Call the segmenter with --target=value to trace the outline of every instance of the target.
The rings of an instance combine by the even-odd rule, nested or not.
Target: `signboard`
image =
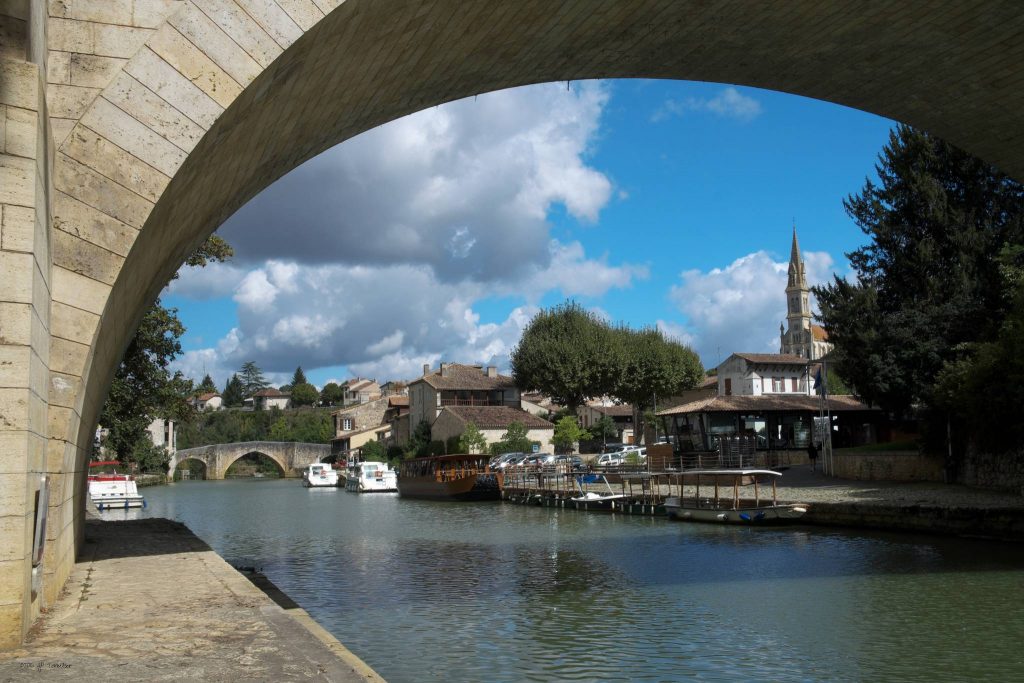
[[[540,445],[536,443],[532,443],[532,453],[538,453],[540,449]]]

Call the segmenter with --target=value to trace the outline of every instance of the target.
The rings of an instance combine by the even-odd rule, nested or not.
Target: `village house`
[[[789,354],[733,353],[718,367],[717,386],[717,394],[722,396],[741,395],[759,396],[766,394],[796,394],[811,395],[813,391],[813,383],[807,358]]]
[[[331,442],[331,454],[337,459],[347,459],[350,452],[357,451],[370,441],[375,440],[387,443],[391,436],[391,425],[388,419],[388,412],[391,407],[391,398],[379,398],[372,401],[354,404],[331,413],[334,427],[334,436]]]
[[[408,392],[408,386],[406,382],[393,380],[387,382],[380,386],[381,395],[384,397],[393,396],[407,396]]]
[[[252,408],[256,410],[268,410],[272,408],[287,409],[291,406],[290,394],[282,392],[276,388],[270,387],[256,392],[251,398],[244,401],[247,406],[251,401]]]
[[[380,385],[374,380],[361,378],[357,377],[346,381],[341,386],[344,392],[343,405],[359,404],[377,400],[382,397],[382,393]]]
[[[596,400],[577,407],[577,416],[582,427],[588,430],[600,421],[602,417],[606,417],[613,422],[615,429],[614,435],[607,438],[605,441],[629,444],[634,442],[634,435],[633,412],[632,405],[615,404],[608,400]]]
[[[424,421],[431,425],[433,440],[442,441],[462,432],[468,422],[472,422],[486,434],[489,443],[499,440],[511,422],[519,422],[530,430],[532,440],[539,441],[545,449],[553,433],[553,424],[522,409],[520,392],[511,377],[498,374],[496,366],[485,367],[442,362],[438,370],[431,372],[429,365],[424,365],[423,376],[409,383],[409,425],[411,430]]]
[[[200,412],[207,411],[219,410],[223,408],[223,399],[220,393],[213,392],[207,392],[191,397],[188,402],[191,406]]]

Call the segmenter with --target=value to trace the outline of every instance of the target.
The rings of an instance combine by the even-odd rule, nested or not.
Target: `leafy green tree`
[[[225,407],[238,407],[243,405],[244,399],[244,388],[240,379],[237,374],[232,374],[231,378],[227,380],[222,395],[223,402]]]
[[[562,418],[556,423],[551,442],[554,447],[556,453],[570,453],[573,451],[575,444],[584,439],[590,438],[590,433],[579,425],[578,421],[575,417],[567,416]]]
[[[468,454],[485,452],[487,448],[487,440],[485,436],[473,422],[468,422],[462,434],[459,439],[459,452]]]
[[[902,125],[893,130],[876,166],[879,183],[868,180],[860,192],[844,201],[845,210],[870,239],[869,244],[847,254],[856,276],[855,282],[840,279],[814,290],[821,310],[820,318],[834,346],[835,367],[859,396],[894,413],[906,414],[912,406],[935,406],[936,379],[947,364],[956,364],[965,345],[994,342],[999,336],[1013,297],[1007,297],[997,256],[1007,245],[1020,244],[1024,235],[1024,187],[987,163],[924,132]]]
[[[323,405],[333,406],[342,403],[344,398],[344,390],[339,384],[332,382],[326,383],[320,393],[320,400]]]
[[[696,387],[705,378],[704,370],[697,355],[689,348],[673,340],[666,338],[657,328],[647,328],[636,330],[619,326],[613,333],[618,351],[615,356],[619,363],[610,394],[633,407],[634,432],[640,441],[644,427],[644,411],[654,406],[657,396],[668,397]]]
[[[425,420],[421,420],[412,431],[410,438],[405,448],[405,457],[410,458],[429,456],[432,433],[430,423]]]
[[[139,471],[145,473],[157,473],[168,474],[171,455],[166,448],[153,444],[149,438],[140,438],[136,444],[131,455],[128,460],[134,463]]]
[[[319,393],[313,385],[306,383],[301,383],[293,386],[291,390],[291,400],[293,405],[298,406],[310,406],[317,402],[319,397]]]
[[[275,420],[271,425],[268,435],[269,441],[286,442],[294,441],[291,427],[283,416]]]
[[[292,378],[291,386],[297,386],[301,384],[307,384],[308,382],[304,373],[301,367],[302,366],[298,366],[295,371]]]
[[[370,462],[386,462],[386,450],[382,442],[378,440],[371,440],[364,444],[360,449],[362,460]]]
[[[531,451],[534,443],[528,438],[528,430],[522,423],[515,421],[510,423],[500,441],[492,444],[490,449],[492,453],[519,452],[527,453]]]
[[[240,373],[240,377],[242,384],[244,396],[247,398],[252,396],[260,390],[268,388],[271,385],[266,380],[261,370],[254,361],[248,361],[243,364]]]
[[[171,361],[181,353],[180,336],[185,332],[175,310],[162,307],[158,302],[144,316],[128,348],[116,373],[100,414],[100,424],[109,431],[104,445],[123,460],[130,460],[140,442],[149,440],[145,429],[158,414],[181,421],[190,419],[194,411],[186,401],[193,393],[192,383],[179,372],[171,374],[168,369]]]
[[[537,390],[549,395],[555,403],[567,406],[573,412],[589,398],[608,393],[616,366],[612,341],[607,324],[575,302],[567,302],[554,308],[543,310],[531,320],[510,357],[513,376],[518,386],[526,391]]]
[[[613,438],[617,437],[618,431],[614,421],[606,415],[603,415],[590,426],[590,432],[592,436],[600,441],[602,445],[610,442]]]
[[[209,374],[205,374],[202,381],[196,389],[197,393],[217,393],[217,388],[212,378]]]

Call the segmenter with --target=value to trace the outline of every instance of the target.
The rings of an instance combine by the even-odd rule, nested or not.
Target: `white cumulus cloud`
[[[735,87],[729,86],[713,97],[709,98],[690,97],[681,100],[673,99],[666,100],[651,116],[652,122],[659,122],[674,117],[680,117],[692,112],[709,112],[720,117],[733,119],[744,122],[752,120],[761,114],[762,108],[760,102],[753,97],[742,93]]]

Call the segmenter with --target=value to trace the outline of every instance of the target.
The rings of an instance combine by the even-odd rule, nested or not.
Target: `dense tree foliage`
[[[330,411],[318,409],[281,410],[277,408],[263,411],[225,410],[204,412],[188,423],[179,424],[177,436],[178,449],[184,449],[202,445],[264,440],[275,441],[315,443],[329,443],[334,434]]]
[[[298,407],[303,406],[313,406],[319,399],[319,393],[314,386],[308,383],[301,383],[292,386],[290,393],[290,397],[293,405]]]
[[[527,391],[537,390],[547,394],[556,403],[569,407],[573,412],[589,398],[608,393],[616,365],[611,339],[605,322],[575,302],[567,302],[552,309],[540,311],[528,324],[510,358],[513,377],[520,388]]]
[[[320,393],[320,401],[322,405],[333,406],[343,403],[344,395],[344,390],[339,384],[332,382],[326,383]]]
[[[601,446],[609,442],[618,435],[618,431],[614,421],[606,415],[603,415],[592,424],[589,430],[593,438],[598,440]]]
[[[653,408],[658,397],[667,398],[696,387],[704,378],[704,371],[699,359],[692,350],[680,343],[667,338],[655,327],[636,330],[620,326],[611,332],[618,350],[614,356],[618,363],[615,379],[609,393],[616,398],[632,406],[634,429],[638,444],[644,432],[645,410]]]
[[[268,388],[271,385],[266,380],[261,369],[257,365],[254,361],[247,361],[242,366],[238,375],[241,381],[244,397],[247,398],[251,397],[260,390]]]
[[[227,380],[222,395],[223,403],[225,407],[241,407],[244,402],[244,388],[240,379],[237,374],[232,374],[231,378]]]
[[[300,365],[295,369],[291,383],[291,387],[297,386],[301,384],[307,384],[308,382],[304,373]]]
[[[430,423],[425,420],[421,420],[414,428],[404,449],[405,457],[410,458],[429,456],[432,434]]]
[[[360,454],[363,461],[374,462],[385,462],[387,458],[386,450],[384,444],[378,440],[371,440],[364,444],[360,449]]]
[[[981,372],[1004,342],[1013,345],[1006,332],[1012,328],[1015,296],[999,257],[1024,239],[1024,188],[987,163],[932,136],[902,125],[893,130],[876,166],[879,182],[867,181],[861,191],[844,201],[847,212],[870,239],[867,245],[848,254],[857,281],[839,280],[815,289],[823,324],[835,346],[836,369],[861,397],[892,412],[905,415],[914,406],[929,410],[970,400],[966,392],[951,403],[947,392],[953,377],[971,381],[963,372],[977,362]],[[936,379],[945,376],[946,399]],[[987,412],[978,405],[966,412]],[[1004,379],[989,386],[1011,384]]]
[[[200,394],[203,393],[217,393],[217,388],[212,378],[209,374],[205,374],[203,379],[197,387],[196,392]]]
[[[590,433],[579,425],[578,419],[573,416],[566,416],[556,421],[551,442],[556,453],[569,453],[573,452],[575,445],[582,440],[590,438]]]
[[[490,450],[492,454],[496,454],[512,452],[519,452],[528,453],[532,451],[533,443],[528,437],[528,429],[521,423],[513,421],[511,422],[502,436],[501,440],[491,445]]]

